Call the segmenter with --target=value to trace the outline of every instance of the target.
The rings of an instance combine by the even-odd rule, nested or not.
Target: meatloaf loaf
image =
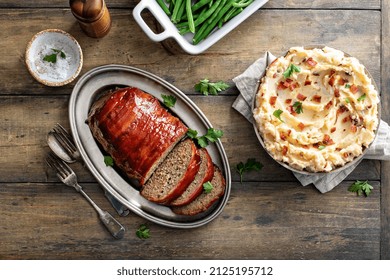
[[[182,194],[194,179],[199,170],[200,164],[200,157],[197,149],[194,143],[191,139],[186,139],[178,144],[156,170],[151,177],[141,189],[141,195],[150,201],[162,204],[167,204]]]
[[[93,104],[89,113],[88,122],[93,135],[107,153],[113,158],[116,165],[126,173],[128,177],[138,179],[141,185],[145,184],[159,164],[164,160],[169,153],[175,146],[185,135],[188,129],[179,119],[168,112],[153,95],[148,94],[137,88],[131,87],[116,90],[105,95],[98,100]]]

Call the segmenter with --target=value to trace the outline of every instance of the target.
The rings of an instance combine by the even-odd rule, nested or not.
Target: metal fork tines
[[[76,160],[80,158],[80,154],[77,149],[73,142],[72,138],[66,129],[63,127],[58,123],[52,128],[52,131],[54,136],[57,140],[63,147],[68,153],[68,154],[72,156],[72,158]]]
[[[106,211],[104,211],[96,205],[96,203],[87,195],[79,184],[78,185],[77,177],[73,170],[63,161],[51,152],[47,155],[46,161],[49,166],[55,170],[58,177],[63,183],[74,188],[84,196],[90,203],[98,213],[100,219],[106,227],[115,238],[120,239],[124,237],[125,228],[114,218]]]

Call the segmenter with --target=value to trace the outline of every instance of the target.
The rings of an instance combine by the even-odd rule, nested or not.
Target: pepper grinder
[[[111,25],[111,19],[110,14],[107,8],[104,0],[70,0],[69,2],[71,10],[74,16],[78,21],[81,28],[88,36],[95,38],[100,38],[104,36],[109,32]]]

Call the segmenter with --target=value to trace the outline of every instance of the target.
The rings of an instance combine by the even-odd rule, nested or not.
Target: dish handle
[[[136,6],[133,11],[133,16],[135,20],[151,40],[158,42],[162,41],[170,37],[176,38],[180,35],[178,31],[169,18],[161,8],[155,0],[141,0]],[[140,14],[146,9],[152,13],[155,18],[159,23],[162,26],[163,32],[157,34],[153,31],[152,31],[148,25],[144,20]]]

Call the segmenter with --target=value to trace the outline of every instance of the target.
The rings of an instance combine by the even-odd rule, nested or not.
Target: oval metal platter
[[[162,94],[175,96],[177,101],[174,107],[169,109],[189,127],[198,131],[200,135],[205,134],[212,125],[198,107],[181,91],[166,81],[155,75],[137,68],[121,65],[105,65],[93,69],[83,75],[76,84],[72,92],[69,103],[69,115],[71,131],[75,142],[86,165],[102,187],[133,212],[150,221],[165,226],[175,228],[194,228],[207,224],[216,218],[223,210],[229,198],[231,186],[231,175],[227,157],[220,140],[208,146],[207,149],[215,164],[219,166],[223,172],[226,180],[226,189],[224,195],[206,212],[193,216],[184,216],[175,214],[170,208],[150,202],[141,196],[136,184],[111,167],[107,167],[104,162],[104,153],[95,140],[86,122],[89,110],[94,101],[103,93],[111,89],[129,86],[137,87],[162,101]]]

